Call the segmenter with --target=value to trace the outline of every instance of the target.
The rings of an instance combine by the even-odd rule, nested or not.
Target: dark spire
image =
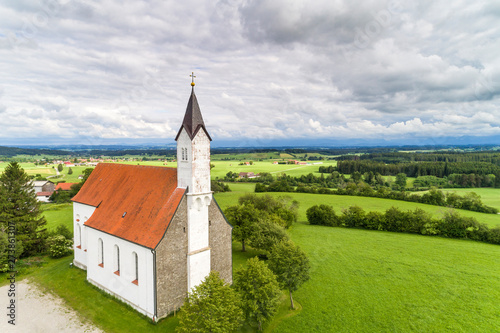
[[[194,137],[200,129],[203,129],[211,142],[212,140],[206,129],[200,109],[197,100],[196,96],[194,92],[194,85],[192,85],[192,90],[191,95],[189,99],[184,118],[182,125],[175,139],[177,141],[178,138],[183,128],[184,128],[191,139],[195,138]]]

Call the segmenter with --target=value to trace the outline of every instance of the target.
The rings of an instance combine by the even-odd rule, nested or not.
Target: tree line
[[[452,192],[445,193],[442,191],[434,188],[423,194],[414,194],[410,192],[402,191],[394,191],[385,186],[379,186],[375,189],[367,183],[362,181],[361,174],[351,177],[351,181],[343,182],[343,186],[336,189],[316,186],[309,186],[302,184],[295,186],[289,183],[290,176],[282,176],[268,185],[257,183],[255,187],[255,192],[290,192],[320,194],[361,196],[400,200],[453,208],[493,214],[498,213],[498,209],[485,205],[481,200],[480,196],[474,192],[467,193],[462,196]],[[399,188],[404,188],[406,182],[406,178],[404,174],[398,174],[394,185]]]
[[[370,172],[379,173],[386,176],[393,176],[399,173],[405,173],[408,177],[429,176],[443,177],[453,174],[465,174],[488,175],[492,174],[500,178],[500,166],[491,163],[483,162],[428,162],[387,164],[382,162],[377,162],[366,160],[347,160],[345,161],[339,161],[336,168],[326,169],[320,169],[320,172],[327,172],[328,170],[337,171],[344,174],[350,174],[357,171],[361,173]],[[496,185],[500,186],[500,183]]]
[[[489,228],[486,224],[478,222],[475,218],[461,216],[456,212],[451,210],[444,213],[442,218],[438,219],[433,218],[430,213],[418,208],[413,211],[403,211],[396,207],[389,208],[384,213],[373,211],[366,213],[360,206],[352,206],[343,210],[341,214],[337,215],[333,208],[327,205],[316,205],[311,207],[305,212],[309,223],[313,225],[322,225],[336,227],[356,228],[374,230],[397,232],[412,233],[424,235],[433,235],[451,238],[468,239],[496,244],[500,244],[500,226],[493,228]]]
[[[478,152],[437,152],[419,153],[397,152],[386,152],[372,153],[360,155],[343,155],[336,158],[338,160],[368,160],[390,164],[406,162],[485,162],[494,164],[500,166],[500,152],[496,151],[482,151]]]

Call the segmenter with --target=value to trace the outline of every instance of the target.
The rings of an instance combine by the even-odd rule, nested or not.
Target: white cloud
[[[54,0],[47,2],[24,0],[0,4],[0,56],[2,75],[0,102],[0,140],[31,137],[39,141],[56,135],[76,142],[90,138],[93,143],[100,138],[156,138],[173,139],[182,119],[190,90],[189,75],[193,70],[197,76],[196,92],[208,127],[214,139],[263,140],[282,138],[396,138],[499,134],[500,61],[497,55],[500,33],[498,6],[488,3],[449,2],[439,1],[413,3],[377,1],[320,0],[313,5],[303,0],[249,0],[243,3],[235,0],[205,1],[100,1]]]

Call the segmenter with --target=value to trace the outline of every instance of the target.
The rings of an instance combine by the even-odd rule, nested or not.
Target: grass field
[[[46,204],[42,205],[42,209],[44,213],[43,213],[46,218],[47,222],[47,230],[54,230],[61,224],[65,225],[69,230],[73,231],[73,212],[71,202],[66,204]]]
[[[310,205],[334,199],[350,198],[354,201],[365,198],[298,194],[301,200],[300,221],[290,229],[291,238],[307,252],[311,263],[311,279],[293,295],[302,309],[292,312],[287,309],[288,300],[284,296],[278,317],[266,328],[265,332],[404,332],[408,331],[427,332],[495,332],[500,326],[500,261],[500,246],[468,241],[394,233],[314,226],[305,224],[305,210]],[[168,318],[155,325],[125,305],[115,300],[85,282],[85,272],[75,268],[69,268],[71,257],[49,261],[48,265],[29,274],[29,278],[59,295],[84,318],[98,325],[107,332],[172,332],[177,324],[175,316]],[[235,184],[233,193],[221,193],[216,195],[219,204],[224,207],[235,203],[239,195],[252,190],[252,184]],[[233,269],[241,267],[247,259],[258,254],[254,249],[242,254],[240,243],[233,242]],[[47,219],[65,219],[64,215],[71,211],[69,205],[60,205],[46,212]],[[250,332],[253,328],[245,327],[241,332]],[[379,209],[384,209],[384,205],[379,203]],[[52,221],[48,225],[58,225]]]
[[[267,161],[259,162],[254,161],[253,165],[238,165],[240,161],[211,161],[214,166],[211,171],[212,179],[218,178],[222,178],[230,171],[238,173],[241,172],[253,172],[255,173],[268,172],[274,175],[282,173],[286,173],[287,175],[294,176],[306,175],[310,173],[319,175],[318,171],[320,166],[336,165],[336,161],[322,161],[322,164],[313,165],[312,163],[317,163],[312,161],[310,165],[294,165],[282,164],[274,165],[271,160]]]
[[[463,188],[461,189],[442,189],[443,192],[455,192],[459,195],[463,196],[466,193],[470,192],[474,192],[481,196],[482,202],[488,206],[496,208],[500,210],[500,188]]]
[[[274,196],[289,195],[300,202],[299,221],[289,231],[292,239],[306,251],[311,261],[311,279],[294,294],[300,310],[288,311],[288,300],[284,294],[278,316],[265,328],[266,332],[404,332],[496,332],[500,326],[500,246],[471,241],[395,233],[314,226],[306,224],[305,212],[310,206],[323,203],[332,205],[337,212],[346,207],[356,204],[367,210],[383,211],[393,205],[407,210],[419,207],[438,216],[446,208],[407,202],[374,198],[294,193],[269,193]],[[72,257],[57,260],[45,259],[49,263],[40,268],[23,270],[26,277],[60,296],[86,320],[93,322],[107,332],[173,332],[178,318],[170,317],[155,325],[128,307],[87,283],[84,271],[69,267]],[[72,229],[72,204],[42,205],[50,231],[62,223]],[[253,192],[254,184],[237,183],[229,185],[233,191],[214,195],[222,209],[236,203],[240,195]],[[251,249],[245,253],[240,252],[241,244],[233,242],[233,270],[237,269],[259,252]],[[483,214],[460,210],[460,214],[473,216],[490,225],[500,225],[500,215]],[[479,194],[494,201],[495,195],[485,189]],[[252,332],[254,328],[244,327],[240,332]]]
[[[292,239],[305,250],[312,262],[311,279],[295,293],[295,299],[303,305],[302,312],[277,326],[275,332],[493,332],[498,332],[500,325],[500,262],[500,246],[474,242],[394,233],[311,226],[298,223],[291,231]]]
[[[353,205],[357,205],[361,207],[366,211],[376,211],[383,212],[387,209],[393,206],[397,207],[403,210],[413,210],[418,207],[432,214],[436,217],[440,217],[449,208],[443,207],[416,203],[403,201],[376,198],[349,196],[328,195],[297,193],[268,193],[273,196],[278,196],[287,195],[300,202],[299,213],[299,220],[306,221],[306,210],[313,205],[325,204],[330,205],[334,208],[337,213],[340,213],[343,209]],[[218,193],[215,197],[223,210],[229,206],[237,204],[238,197],[246,193],[253,193],[255,184],[241,183],[228,183],[233,192],[222,193]],[[480,223],[485,223],[491,227],[500,225],[500,214],[487,214],[463,210],[456,210],[462,215],[476,218]],[[500,189],[495,190],[500,194]]]

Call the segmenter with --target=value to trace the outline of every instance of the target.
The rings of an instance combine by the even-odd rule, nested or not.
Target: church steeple
[[[188,103],[183,121],[181,126],[175,139],[177,141],[180,134],[183,128],[185,129],[191,140],[195,137],[197,133],[200,129],[204,130],[210,140],[212,140],[206,129],[201,112],[194,90],[195,83],[194,82],[194,72],[191,76],[193,80],[191,84],[192,88],[191,94]]]
[[[190,194],[201,193],[210,193],[210,142],[212,140],[206,129],[194,90],[194,74],[192,74],[193,82],[191,83],[192,89],[182,124],[175,139],[177,142],[177,156],[178,164],[177,169],[178,183],[178,187],[188,188]]]
[[[209,275],[211,268],[211,252],[209,232],[209,208],[212,198],[210,175],[210,143],[211,139],[205,127],[203,119],[194,91],[194,73],[192,73],[192,89],[182,124],[176,138],[177,146],[177,187],[186,189],[187,221],[186,231],[187,235],[187,263],[188,291],[202,282],[205,277]]]

